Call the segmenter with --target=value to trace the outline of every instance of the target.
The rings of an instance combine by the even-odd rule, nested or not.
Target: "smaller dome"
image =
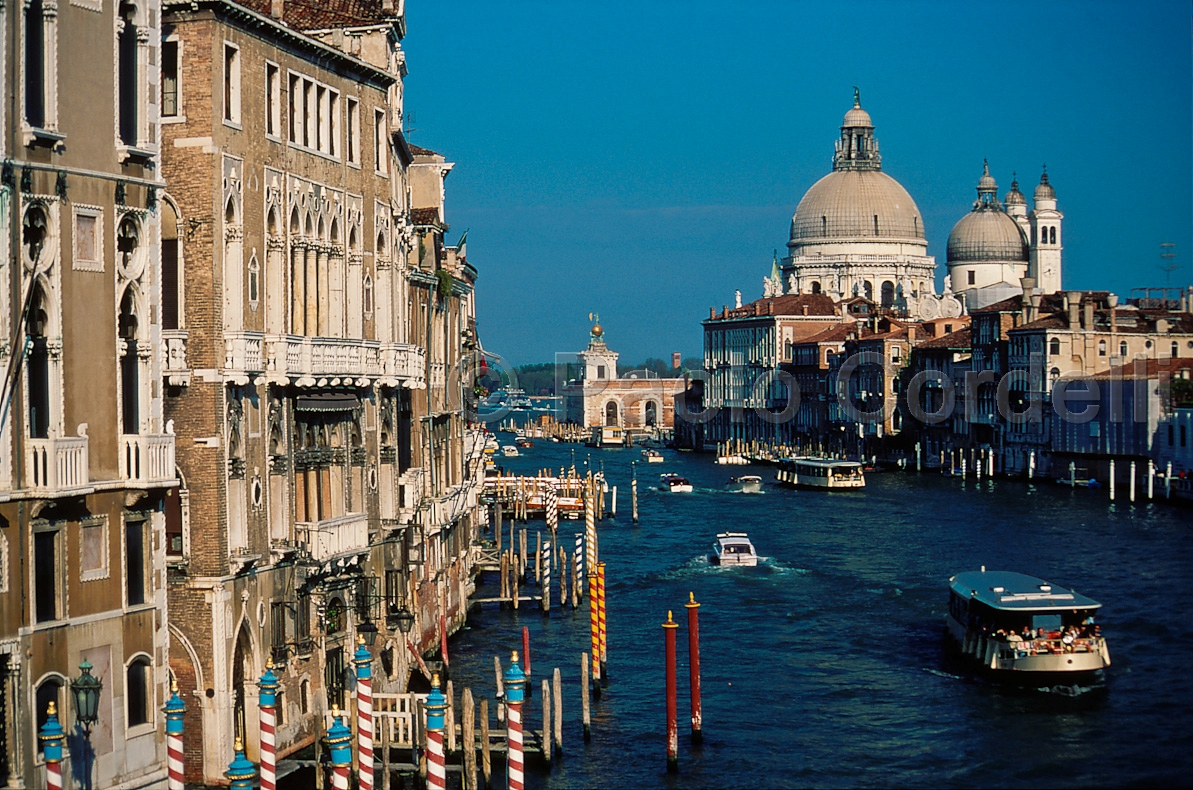
[[[988,164],[984,162],[984,172],[980,180],[977,188],[979,193],[987,191],[993,192],[997,190],[997,184],[995,180],[991,175],[989,171]]]
[[[1029,260],[1027,241],[1019,225],[1007,214],[1000,210],[974,210],[957,222],[949,236],[947,246],[947,264],[970,262],[1006,262],[1025,263]]]
[[[1056,196],[1053,187],[1050,185],[1047,173],[1045,171],[1041,177],[1041,181],[1034,191],[1034,197],[1035,201],[1046,200],[1055,200]]]
[[[1026,205],[1026,201],[1024,195],[1020,192],[1017,179],[1013,179],[1010,191],[1005,195],[1004,204],[1007,206],[1013,206]]]
[[[870,115],[863,109],[859,105],[855,104],[845,115],[843,121],[842,126],[848,128],[864,127],[865,128],[874,128]]]

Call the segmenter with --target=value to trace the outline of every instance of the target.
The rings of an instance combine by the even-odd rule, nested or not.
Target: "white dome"
[[[1028,246],[1022,230],[1012,217],[999,209],[979,209],[968,214],[956,223],[948,239],[947,248],[947,260],[949,265],[962,262],[1005,262],[1026,263],[1028,259]]]
[[[837,170],[823,177],[808,190],[799,204],[793,217],[790,237],[793,247],[800,244],[858,240],[867,241],[893,241],[926,245],[922,217],[911,195],[894,179],[879,170]]]

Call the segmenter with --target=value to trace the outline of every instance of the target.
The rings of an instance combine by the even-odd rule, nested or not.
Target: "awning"
[[[359,397],[354,394],[346,393],[316,393],[308,395],[303,395],[296,398],[295,407],[296,411],[315,412],[340,412],[357,410],[362,406]]]

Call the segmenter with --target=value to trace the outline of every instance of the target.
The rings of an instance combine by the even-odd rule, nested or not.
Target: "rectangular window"
[[[241,118],[241,103],[240,96],[241,82],[239,49],[234,45],[225,43],[224,50],[224,120],[233,123],[239,123]]]
[[[150,703],[151,694],[149,686],[150,678],[150,673],[147,659],[142,658],[134,660],[128,667],[126,690],[128,714],[128,727],[133,727],[147,724],[151,722]]]
[[[178,488],[171,488],[166,490],[164,506],[166,541],[166,555],[178,557],[184,555],[183,519],[182,496]]]
[[[145,522],[140,520],[126,522],[125,529],[126,533],[125,554],[126,567],[125,574],[127,604],[131,606],[144,604],[147,600],[146,585],[146,569]]]
[[[280,92],[280,73],[278,65],[266,62],[266,135],[276,137],[280,136],[280,105],[281,101]]]
[[[272,601],[270,607],[271,635],[271,646],[275,662],[286,657],[288,607],[284,601]]]
[[[179,64],[178,54],[179,48],[177,40],[170,40],[162,43],[162,62],[161,75],[162,83],[161,114],[163,118],[172,118],[178,116],[180,112],[179,91]]]
[[[327,90],[322,86],[317,86],[315,94],[315,126],[316,132],[314,149],[321,151],[326,151],[328,133],[327,130],[328,123],[327,112]]]
[[[40,128],[46,126],[45,67],[45,24],[42,0],[31,0],[24,5],[25,23],[25,58],[24,62],[25,78],[25,118],[31,127]]]
[[[340,708],[344,708],[344,653],[342,647],[327,648],[325,655],[325,686],[327,693],[327,700]]]
[[[972,269],[967,272],[967,284],[971,285],[975,285],[975,273]]]
[[[47,530],[34,533],[34,592],[35,622],[53,621],[59,618],[59,598],[58,593],[60,584],[59,571],[59,530]]]
[[[340,100],[339,93],[329,89],[329,122],[330,124],[327,153],[334,157],[340,156]]]
[[[385,115],[383,110],[377,109],[375,113],[374,126],[374,143],[375,168],[376,172],[383,174],[387,173],[387,163],[388,149],[386,143],[387,132]]]
[[[359,103],[356,99],[350,97],[346,99],[347,117],[347,131],[346,156],[349,163],[359,165],[360,158],[359,139],[360,130]]]
[[[315,127],[316,109],[316,99],[315,84],[309,80],[303,80],[304,109],[303,123],[304,127],[303,144],[309,147],[316,147],[316,131]]]
[[[299,136],[301,125],[301,80],[294,75],[290,75],[288,96],[289,104],[289,142],[296,144],[300,143]]]
[[[1167,441],[1169,447],[1174,446],[1175,433],[1173,424],[1169,424],[1167,427]]]
[[[108,541],[107,521],[103,518],[98,518],[81,523],[81,541],[80,558],[81,574],[84,581],[108,577]]]
[[[302,654],[310,653],[313,648],[310,629],[310,603],[309,596],[299,593],[295,621],[295,636],[298,652]]]
[[[1187,426],[1181,424],[1180,429],[1180,447],[1187,447]]]

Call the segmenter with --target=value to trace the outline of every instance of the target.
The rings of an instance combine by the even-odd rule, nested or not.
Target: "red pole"
[[[684,605],[688,611],[689,656],[690,678],[691,724],[691,739],[694,744],[699,745],[702,741],[702,718],[698,610],[700,604],[694,600],[694,593],[690,592],[689,597],[689,602]]]
[[[523,626],[522,631],[522,656],[523,672],[528,680],[531,676],[530,638],[527,626]]]
[[[665,666],[667,737],[667,771],[673,773],[678,771],[678,753],[676,683],[676,632],[678,625],[672,620],[672,612],[668,610],[668,621],[662,625],[665,631]]]

